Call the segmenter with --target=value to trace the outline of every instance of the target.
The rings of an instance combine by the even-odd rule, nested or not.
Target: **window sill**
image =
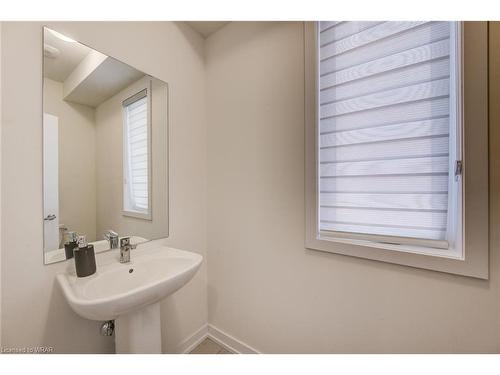
[[[426,246],[424,241],[420,241],[422,244],[396,243],[385,242],[366,239],[349,237],[344,233],[328,233],[320,232],[317,237],[317,241],[325,241],[325,246],[328,246],[328,243],[334,243],[359,246],[362,246],[367,248],[393,251],[400,253],[410,253],[445,258],[463,260],[463,252],[459,249],[448,248],[446,241],[435,241],[436,246]]]
[[[305,247],[313,252],[318,251],[365,259],[373,261],[378,261],[417,268],[484,279],[488,279],[488,264],[487,259],[478,255],[462,258],[444,257],[434,253],[431,255],[422,252],[422,248],[418,249],[405,245],[406,249],[401,247],[397,248],[398,245],[375,243],[368,241],[333,238],[326,239],[322,238],[306,238]],[[482,245],[478,248],[482,251],[485,249]],[[431,250],[435,252],[436,248]]]
[[[122,215],[127,217],[131,217],[140,219],[152,221],[152,217],[151,213],[143,213],[131,211],[122,211]]]

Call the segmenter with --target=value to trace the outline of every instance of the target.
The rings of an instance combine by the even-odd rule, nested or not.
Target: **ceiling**
[[[63,82],[75,68],[92,49],[80,43],[63,41],[50,32],[50,29],[46,28],[44,30],[44,45],[48,45],[55,48],[59,51],[59,57],[44,57],[44,76],[59,82]]]
[[[44,77],[63,83],[63,100],[95,107],[145,75],[144,73],[120,61],[92,49],[78,42],[66,41],[54,35],[49,29],[45,28],[44,33]]]
[[[80,43],[75,43],[64,41],[55,36],[47,27],[44,31],[44,43],[59,50],[59,58],[44,57],[44,76],[59,82],[63,82],[75,68],[92,49]],[[229,23],[231,21],[185,21],[189,26],[206,38]]]
[[[97,107],[103,102],[130,85],[145,75],[144,73],[128,65],[110,57],[106,57],[104,61],[93,68],[92,72],[82,79],[77,86],[64,96],[64,100],[93,107]]]
[[[188,25],[199,33],[205,38],[206,38],[210,35],[223,27],[231,21],[185,21]]]

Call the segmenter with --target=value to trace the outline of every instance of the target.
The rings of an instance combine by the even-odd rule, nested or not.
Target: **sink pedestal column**
[[[147,306],[137,311],[126,314],[121,316],[115,320],[115,352],[121,354],[130,353],[153,354],[158,354],[162,353],[161,346],[161,333],[160,310],[160,302]]]

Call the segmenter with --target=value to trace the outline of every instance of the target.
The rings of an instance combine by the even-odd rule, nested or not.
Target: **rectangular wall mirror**
[[[94,244],[95,252],[110,250],[114,237],[131,237],[132,244],[168,236],[168,84],[116,59],[99,52],[56,31],[45,27],[43,33],[43,198],[44,264],[71,259],[63,246],[73,234],[85,235],[88,241]]]

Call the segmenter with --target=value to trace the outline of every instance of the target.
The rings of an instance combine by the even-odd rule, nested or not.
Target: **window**
[[[454,88],[459,86],[457,41],[459,37],[457,22],[345,22],[339,25],[321,21],[319,29],[319,200],[320,229],[326,236],[347,233],[371,235],[371,240],[391,243],[421,245],[424,239],[426,247],[450,249],[449,255],[461,257],[460,232],[455,224],[460,222],[461,201],[457,199],[460,194],[462,181],[459,167],[454,175],[454,165],[460,165],[460,97]]]
[[[466,165],[463,158],[462,45],[462,26],[460,22],[319,22],[306,29],[306,52],[310,58],[307,70],[308,94],[314,97],[310,104],[310,125],[307,151],[310,162],[306,162],[308,212],[307,219],[306,245],[310,248],[417,266],[428,262],[431,255],[435,262],[464,261],[464,176],[461,169]],[[449,265],[442,269],[439,265],[426,268],[450,271]]]
[[[123,102],[124,136],[124,159],[123,168],[124,180],[123,199],[124,215],[147,219],[151,219],[150,201],[150,167],[149,163],[150,157],[150,146],[149,127],[150,129],[148,90],[144,89]]]

